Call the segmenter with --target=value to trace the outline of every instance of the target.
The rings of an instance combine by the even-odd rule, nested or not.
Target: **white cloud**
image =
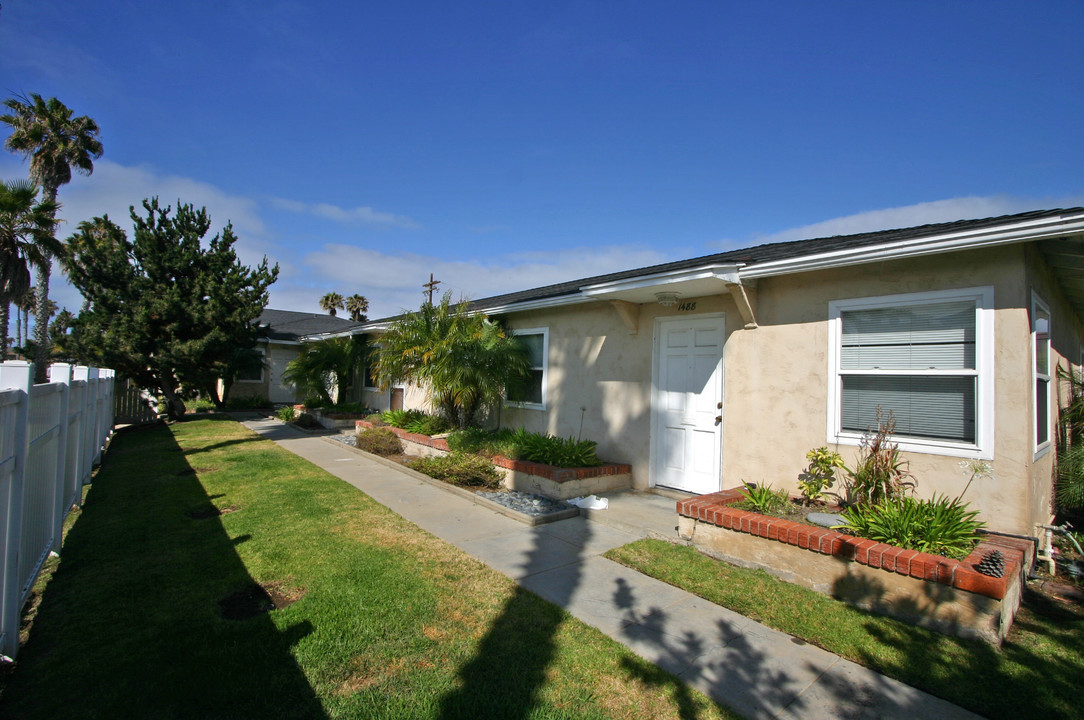
[[[319,250],[308,254],[303,262],[309,271],[305,276],[311,295],[298,295],[292,277],[272,288],[272,304],[278,308],[318,311],[317,298],[334,289],[345,296],[355,292],[365,295],[371,302],[370,318],[394,315],[405,309],[416,309],[422,299],[422,286],[432,272],[441,283],[437,293],[451,291],[454,298],[475,299],[544,286],[551,284],[651,265],[676,259],[656,249],[633,246],[616,246],[508,254],[485,260],[451,260],[415,254],[389,254],[366,248],[330,243]],[[285,301],[303,299],[303,304],[286,308]]]
[[[894,208],[874,210],[836,218],[753,238],[753,242],[744,244],[761,244],[818,238],[912,227],[928,224],[994,217],[1040,209],[1075,206],[1084,204],[1084,196],[1075,196],[1053,199],[1049,198],[1040,200],[1007,196],[970,196],[928,202]],[[729,247],[739,247],[743,245],[728,240],[723,244]]]
[[[158,196],[160,204],[176,207],[178,201],[206,208],[213,223],[209,235],[217,234],[230,220],[239,239],[236,248],[241,261],[251,266],[257,264],[271,247],[259,206],[254,200],[231,194],[211,184],[183,177],[158,173],[148,166],[127,167],[104,159],[96,162],[91,176],[75,176],[71,182],[61,188],[58,196],[61,206],[58,216],[63,222],[58,231],[58,237],[65,238],[76,230],[80,222],[106,214],[129,234],[133,231],[128,208],[134,205],[142,215],[142,199]],[[55,270],[50,285],[50,295],[61,306],[76,311],[82,302],[81,295]],[[26,165],[16,158],[0,158],[0,178],[20,178],[26,176]]]
[[[364,206],[347,209],[325,203],[310,204],[283,198],[277,198],[272,202],[281,209],[297,213],[304,213],[346,224],[360,223],[360,224],[402,228],[407,229],[420,229],[420,225],[409,217],[374,210],[372,207]]]

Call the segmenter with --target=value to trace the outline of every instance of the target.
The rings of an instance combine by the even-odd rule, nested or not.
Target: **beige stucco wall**
[[[828,302],[834,300],[988,286],[994,287],[994,478],[973,484],[965,497],[993,529],[1033,536],[1035,523],[1048,520],[1053,453],[1034,459],[1032,420],[1033,397],[1029,315],[1033,285],[1053,310],[1055,350],[1078,353],[1079,324],[1051,282],[1042,260],[1031,247],[1017,245],[761,279],[751,293],[759,327],[746,331],[730,295],[696,298],[696,311],[682,314],[652,303],[640,306],[639,333],[632,335],[610,304],[603,302],[513,314],[506,318],[511,328],[549,328],[547,410],[504,408],[502,423],[563,436],[580,436],[597,440],[602,458],[632,464],[635,488],[650,487],[650,409],[654,322],[657,317],[725,312],[727,337],[724,350],[724,431],[721,487],[733,487],[745,480],[793,490],[809,449],[827,444],[828,362]],[[959,457],[907,452],[920,496],[960,494],[968,479]],[[858,452],[855,446],[834,446],[850,464]]]

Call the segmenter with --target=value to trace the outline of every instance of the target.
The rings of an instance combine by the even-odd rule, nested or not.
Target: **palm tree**
[[[22,317],[22,326],[23,330],[21,334],[20,346],[25,347],[30,340],[29,325],[29,317],[31,313],[35,312],[36,294],[36,287],[32,286],[21,296],[14,301],[18,314],[16,318],[18,323],[19,315]]]
[[[425,387],[429,402],[448,420],[462,428],[476,421],[481,412],[501,402],[508,387],[526,379],[530,366],[527,350],[517,338],[507,335],[499,324],[480,314],[470,314],[465,303],[453,306],[447,293],[438,306],[424,302],[419,311],[401,316],[380,338],[375,353],[374,371],[383,390],[394,382],[407,381]]]
[[[93,172],[93,160],[101,157],[103,150],[96,121],[87,116],[73,117],[72,111],[54,97],[44,100],[40,95],[31,93],[29,97],[19,96],[9,98],[3,103],[12,113],[0,116],[0,121],[11,126],[12,132],[5,142],[5,148],[30,160],[29,174],[31,179],[43,189],[43,201],[54,205],[51,217],[55,217],[57,192],[60,186],[71,181],[73,169],[80,174],[89,175]],[[44,383],[46,376],[46,360],[49,354],[48,317],[44,315],[47,305],[51,257],[46,255],[45,262],[37,265],[37,312],[35,320],[35,344],[36,381]]]
[[[345,302],[342,296],[336,292],[330,292],[322,297],[319,302],[321,308],[327,312],[332,316],[336,316],[336,311],[340,309],[344,309]]]
[[[325,407],[333,406],[332,392],[337,388],[338,402],[345,402],[348,397],[356,375],[369,353],[368,347],[363,337],[352,336],[333,338],[304,344],[297,358],[288,363],[282,375],[282,380],[298,389],[308,405],[315,398]]]
[[[365,297],[358,294],[353,294],[345,299],[345,309],[349,314],[352,321],[357,322],[365,322],[367,318],[366,314],[369,307],[369,302]]]
[[[8,349],[9,304],[23,300],[30,287],[31,276],[28,264],[39,266],[48,261],[50,254],[60,252],[61,244],[54,237],[56,203],[52,201],[37,202],[38,188],[26,180],[0,181],[0,357],[5,357]]]

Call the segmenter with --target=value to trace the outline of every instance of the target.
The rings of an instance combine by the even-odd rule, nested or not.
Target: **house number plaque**
[[[696,309],[697,302],[683,302],[678,305],[678,311],[692,311]]]

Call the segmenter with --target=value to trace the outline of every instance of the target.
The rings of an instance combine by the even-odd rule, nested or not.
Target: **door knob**
[[[717,423],[721,423],[722,419],[722,417],[723,416],[719,415],[715,417],[715,422]]]

